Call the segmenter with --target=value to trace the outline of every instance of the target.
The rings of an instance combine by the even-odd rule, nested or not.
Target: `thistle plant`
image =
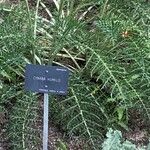
[[[110,0],[101,1],[97,0],[72,1],[66,0],[54,1],[49,5],[44,1],[38,0],[35,9],[31,10],[27,0],[22,6],[18,6],[12,9],[11,13],[4,10],[0,10],[4,14],[1,16],[4,21],[0,24],[1,28],[0,45],[1,49],[0,56],[1,69],[0,76],[2,86],[8,89],[2,92],[3,97],[1,101],[7,101],[15,97],[16,101],[14,108],[10,114],[12,123],[9,130],[11,142],[19,149],[29,148],[29,144],[27,138],[31,131],[25,129],[30,124],[29,119],[31,122],[31,130],[33,126],[32,122],[37,116],[34,108],[35,115],[31,115],[34,107],[39,108],[35,101],[36,95],[29,95],[23,91],[24,77],[24,68],[26,63],[49,64],[67,66],[71,73],[68,95],[65,98],[53,97],[51,112],[51,116],[56,124],[59,124],[66,132],[68,136],[76,136],[86,140],[90,149],[100,149],[107,127],[111,127],[115,128],[120,127],[127,129],[128,117],[128,109],[139,109],[146,119],[150,122],[150,109],[149,105],[150,89],[150,78],[149,61],[150,57],[149,24],[149,13],[150,15],[149,3],[142,2],[139,0],[126,1]],[[20,108],[27,111],[29,112],[17,114]],[[41,12],[45,12],[46,15],[41,15]],[[19,115],[21,119],[17,124]]]
[[[108,129],[110,130],[107,133],[107,138],[103,143],[102,145],[103,149],[104,150],[148,150],[149,148],[149,146],[141,147],[143,146],[138,147],[134,144],[127,140],[125,140],[123,139],[121,131],[115,130],[114,132],[112,129]]]

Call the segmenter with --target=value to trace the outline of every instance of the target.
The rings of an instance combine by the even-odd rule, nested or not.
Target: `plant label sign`
[[[61,95],[65,95],[67,94],[68,82],[69,74],[69,70],[63,67],[53,66],[35,65],[31,64],[27,64],[26,66],[25,77],[25,89],[28,91],[43,93],[51,93]]]

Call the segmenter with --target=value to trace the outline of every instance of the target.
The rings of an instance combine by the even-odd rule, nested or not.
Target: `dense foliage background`
[[[0,102],[0,113],[8,116],[7,121],[6,132],[11,149],[17,150],[32,149],[37,149],[41,140],[37,122],[42,114],[38,111],[42,100],[41,94],[28,93],[24,91],[24,76],[25,66],[27,63],[40,64],[49,64],[58,65],[66,67],[70,70],[70,75],[68,95],[65,97],[52,96],[51,107],[51,118],[56,126],[60,127],[67,137],[71,137],[76,136],[80,139],[84,139],[84,149],[101,149],[102,143],[108,128],[122,130],[123,132],[137,129],[146,132],[147,139],[150,133],[150,38],[150,9],[150,5],[148,1],[138,0],[125,0],[121,1],[117,0],[87,0],[73,1],[65,0],[48,2],[37,0],[35,3],[26,1],[19,2],[15,5],[5,4],[1,4],[0,9],[0,93],[1,97]],[[136,120],[135,127],[131,128],[131,123],[138,114],[138,120]]]

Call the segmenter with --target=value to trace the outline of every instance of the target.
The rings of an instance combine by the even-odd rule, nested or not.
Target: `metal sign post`
[[[48,150],[48,114],[49,110],[48,107],[49,109],[49,104],[48,93],[44,93],[44,111],[43,126],[43,150]]]

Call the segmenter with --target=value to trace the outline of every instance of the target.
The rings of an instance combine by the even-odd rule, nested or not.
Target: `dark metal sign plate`
[[[69,70],[63,67],[53,66],[35,65],[31,64],[27,64],[25,74],[25,89],[28,91],[43,93],[50,93],[62,95],[66,95],[67,93],[68,82],[69,74]]]

